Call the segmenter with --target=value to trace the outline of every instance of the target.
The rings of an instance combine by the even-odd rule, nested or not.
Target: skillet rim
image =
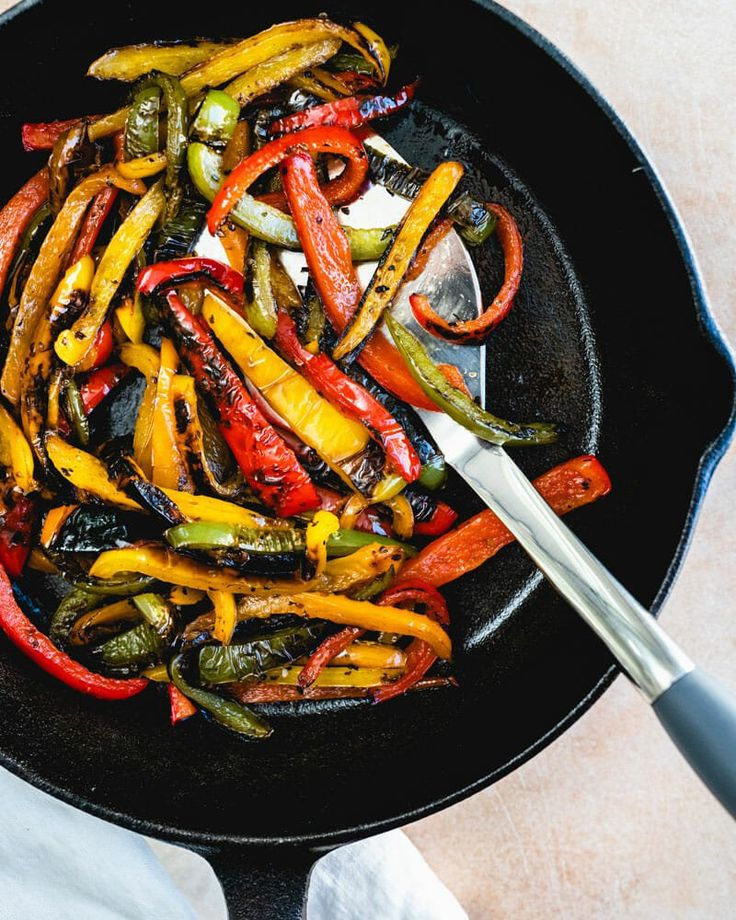
[[[693,483],[691,498],[676,549],[651,608],[652,614],[657,617],[675,581],[690,545],[699,513],[712,475],[736,433],[736,360],[711,309],[692,244],[678,212],[658,172],[639,141],[603,95],[580,69],[551,41],[515,13],[493,0],[471,0],[475,5],[497,17],[535,45],[556,63],[598,107],[636,159],[657,199],[676,244],[688,277],[693,305],[703,336],[725,364],[731,380],[731,411],[723,429],[703,450]],[[49,782],[26,765],[9,757],[0,748],[0,765],[48,794],[84,811],[137,832],[187,846],[205,856],[216,845],[277,848],[303,847],[325,851],[335,846],[411,823],[448,807],[495,783],[541,751],[574,724],[593,704],[622,672],[616,664],[610,666],[595,685],[556,725],[501,767],[447,795],[392,817],[312,836],[305,834],[269,838],[187,831],[156,822],[137,818],[91,801]],[[49,0],[22,0],[0,15],[0,29],[17,17]]]

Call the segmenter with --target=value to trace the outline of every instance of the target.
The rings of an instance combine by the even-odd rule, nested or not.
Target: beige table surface
[[[407,828],[407,832],[473,918],[631,918],[691,920],[736,918],[736,829],[665,740],[653,716],[623,679],[619,679],[599,703],[560,739],[512,775],[465,802]],[[506,0],[505,4],[551,39],[587,74],[620,113],[652,157],[681,214],[693,242],[718,321],[732,342],[736,342],[736,59],[736,1],[725,0]],[[662,615],[662,623],[700,662],[736,690],[736,565],[736,450],[731,450],[714,477],[686,563]],[[211,876],[187,854],[162,846],[156,848],[206,920],[223,917],[222,901]],[[0,10],[13,4],[0,0]]]

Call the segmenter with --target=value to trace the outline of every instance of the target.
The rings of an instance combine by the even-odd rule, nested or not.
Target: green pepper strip
[[[149,665],[160,659],[164,649],[164,644],[161,638],[154,628],[146,621],[125,632],[106,641],[96,649],[95,653],[107,667],[115,669],[129,669]]]
[[[177,525],[166,531],[166,539],[174,549],[212,550],[233,549],[243,550],[252,553],[280,554],[305,551],[305,533],[295,528],[272,530],[250,528],[235,524],[199,521]],[[390,538],[354,530],[339,530],[329,536],[327,544],[328,555],[332,557],[342,557],[371,544],[401,548],[408,557],[416,554],[414,547]]]
[[[209,712],[215,721],[231,730],[248,737],[256,739],[267,738],[272,732],[271,727],[250,710],[233,700],[226,699],[215,694],[191,686],[184,678],[182,671],[184,655],[178,655],[171,660],[168,666],[169,675],[174,686],[184,695],[201,708]]]
[[[177,213],[183,192],[179,183],[179,174],[185,162],[189,116],[187,97],[178,79],[170,75],[159,72],[155,72],[138,84],[136,91],[158,87],[163,97],[167,112],[166,145],[167,164],[165,184],[167,199],[166,216],[169,220]]]
[[[207,144],[226,144],[232,135],[240,115],[240,105],[231,96],[220,90],[210,90],[206,95],[198,111],[192,126],[192,136],[197,140]]]
[[[80,391],[74,379],[69,379],[66,385],[64,395],[66,413],[71,421],[80,443],[83,446],[88,446],[90,438],[90,430],[89,421],[85,412],[84,405]]]
[[[57,645],[64,644],[73,625],[78,616],[100,605],[100,596],[115,596],[124,597],[144,592],[154,581],[153,577],[135,577],[77,584],[72,590],[60,603],[51,619],[49,631],[50,638]]]
[[[251,247],[251,255],[249,262],[253,298],[245,303],[244,311],[246,319],[258,334],[268,339],[273,338],[276,332],[277,318],[277,306],[271,282],[271,257],[267,244],[261,240],[254,240]]]
[[[133,603],[144,619],[159,637],[165,639],[171,634],[174,628],[174,620],[171,606],[162,596],[152,593],[144,593],[133,598]]]
[[[385,320],[396,344],[412,375],[427,396],[442,410],[454,420],[480,438],[498,445],[519,446],[550,444],[557,439],[556,426],[546,423],[518,424],[501,419],[484,410],[474,402],[472,398],[451,385],[432,361],[420,341],[402,325],[388,314]]]
[[[129,160],[156,153],[159,149],[160,141],[159,120],[161,96],[160,86],[147,86],[139,89],[134,93],[132,103],[128,111],[124,134],[124,147],[126,156]]]
[[[277,208],[265,202],[261,202],[246,193],[239,200],[229,215],[233,222],[261,240],[291,250],[301,250],[301,245],[293,220]],[[209,202],[213,202],[224,179],[222,167],[222,156],[204,144],[196,142],[188,144],[187,160],[190,176],[198,192]],[[393,237],[394,227],[360,229],[343,227],[351,246],[351,254],[354,261],[370,261],[379,259],[385,251]]]
[[[260,676],[269,669],[293,662],[304,655],[312,652],[319,643],[327,629],[327,624],[318,620],[296,627],[282,629],[242,644],[223,646],[204,646],[199,653],[199,673],[202,683],[215,684],[229,683],[253,676]]]

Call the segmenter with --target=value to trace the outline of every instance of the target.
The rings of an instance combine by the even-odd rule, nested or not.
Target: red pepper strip
[[[62,135],[80,122],[80,117],[66,120],[43,123],[27,123],[22,126],[21,135],[23,147],[27,152],[38,150],[51,150]]]
[[[363,636],[366,630],[351,626],[343,629],[325,639],[311,655],[303,667],[298,679],[299,688],[305,689],[315,682],[321,673],[339,653],[343,651],[355,640]]]
[[[281,516],[288,517],[319,507],[319,498],[309,477],[293,453],[262,415],[242,383],[216,345],[204,321],[189,312],[174,291],[167,294],[169,318],[182,355],[198,384],[209,400],[218,417],[218,426],[247,481],[263,500]]]
[[[168,683],[168,692],[170,704],[170,721],[172,726],[178,722],[189,718],[197,713],[197,708],[187,697],[183,695],[173,683]]]
[[[380,85],[377,81],[367,74],[362,74],[355,71],[348,70],[335,73],[335,77],[343,83],[354,93],[366,91],[376,90]]]
[[[13,577],[19,576],[23,570],[31,548],[31,537],[35,522],[37,509],[34,501],[18,491],[9,493],[8,499],[14,502],[13,506],[4,514],[0,523],[0,565]]]
[[[373,507],[368,507],[358,515],[352,528],[362,532],[377,534],[381,536],[393,537],[394,533],[392,528]],[[321,508],[339,515],[346,501],[346,497],[333,490],[323,486],[316,487],[321,503]]]
[[[438,499],[434,512],[428,520],[416,522],[414,528],[414,534],[421,536],[438,536],[445,533],[454,525],[457,520],[458,516],[457,512],[448,504]]]
[[[409,483],[415,481],[421,473],[421,462],[413,446],[399,423],[368,391],[342,372],[336,364],[324,353],[314,355],[304,348],[298,338],[294,321],[286,312],[280,311],[278,316],[276,342],[284,355],[310,382],[327,399],[335,405],[346,415],[363,423],[383,447],[393,469]]]
[[[90,373],[80,388],[80,394],[85,412],[88,416],[104,399],[129,373],[130,368],[122,363],[99,368]]]
[[[237,202],[263,173],[298,152],[307,154],[328,153],[346,158],[346,167],[340,175],[326,184],[323,193],[332,205],[343,204],[355,198],[367,175],[369,162],[361,141],[348,131],[338,127],[317,127],[275,139],[242,160],[228,176],[218,192],[207,216],[208,227],[212,235],[216,232]]]
[[[111,356],[114,348],[114,336],[111,322],[108,319],[100,328],[97,334],[89,354],[84,362],[84,369],[92,370],[105,364]]]
[[[462,372],[455,365],[439,365],[439,368],[445,377],[452,386],[460,390],[466,395],[473,399],[472,394],[468,387]]]
[[[490,510],[485,510],[466,521],[458,527],[426,546],[416,557],[407,561],[402,570],[402,576],[421,578],[436,586],[444,585],[477,568],[514,539],[511,533]],[[590,503],[607,494],[611,488],[610,479],[604,467],[595,457],[584,455],[565,462],[534,480],[534,486],[558,516]]]
[[[483,341],[498,324],[504,319],[511,309],[520,284],[523,267],[523,245],[521,235],[513,217],[505,208],[497,204],[487,203],[486,208],[497,216],[496,234],[503,250],[505,267],[503,284],[491,305],[477,318],[452,323],[447,321],[433,310],[426,296],[418,294],[411,295],[410,302],[416,320],[423,328],[438,337],[460,344],[476,344]]]
[[[423,604],[425,608],[425,614],[443,625],[449,624],[449,615],[446,603],[441,594],[431,585],[419,579],[402,579],[400,583],[390,588],[382,594],[378,604],[395,606]],[[421,680],[436,661],[437,657],[428,643],[419,639],[413,639],[406,650],[407,659],[404,674],[395,682],[379,687],[372,692],[373,702],[378,703],[385,702],[404,693]]]
[[[146,689],[148,681],[142,678],[126,680],[112,679],[90,671],[57,648],[46,635],[36,628],[19,607],[14,597],[10,581],[4,570],[0,570],[0,627],[14,644],[45,671],[73,689],[100,699],[119,700],[130,698]]]
[[[454,226],[454,222],[449,217],[435,222],[416,253],[411,265],[404,278],[405,283],[416,279],[422,274],[426,267],[430,256],[434,249]]]
[[[36,212],[47,199],[49,188],[48,168],[44,167],[22,186],[20,190],[10,199],[0,212],[0,293],[4,288],[9,269],[14,257],[19,241]]]
[[[204,276],[213,281],[229,294],[242,301],[244,282],[243,275],[222,262],[210,258],[189,257],[157,263],[146,267],[139,275],[136,284],[138,290],[145,295],[150,295],[165,286],[172,286]]]
[[[72,265],[80,259],[91,252],[95,245],[103,225],[113,206],[118,196],[119,190],[115,187],[111,186],[102,190],[94,199],[85,217],[68,264]]]
[[[354,128],[374,119],[391,115],[408,104],[414,97],[419,81],[404,86],[394,97],[380,94],[371,96],[353,96],[340,99],[304,110],[274,121],[270,128],[271,135],[281,135],[319,126],[331,127],[336,126],[348,129]]]
[[[338,332],[342,332],[358,306],[361,295],[347,239],[319,186],[313,162],[308,155],[301,153],[290,158],[283,173],[284,187],[309,269],[329,321]],[[376,331],[357,357],[362,366],[385,388],[404,401],[436,412],[436,406],[424,393],[414,380],[394,345],[381,332]]]

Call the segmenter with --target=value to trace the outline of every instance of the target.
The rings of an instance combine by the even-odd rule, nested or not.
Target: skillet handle
[[[229,920],[300,920],[304,916],[309,877],[312,868],[320,854],[301,849],[288,851],[271,849],[255,853],[248,849],[236,847],[196,849],[211,865],[223,889],[227,905]]]
[[[731,814],[736,818],[736,699],[698,667],[673,683],[652,705],[657,716],[680,751],[711,791]]]

